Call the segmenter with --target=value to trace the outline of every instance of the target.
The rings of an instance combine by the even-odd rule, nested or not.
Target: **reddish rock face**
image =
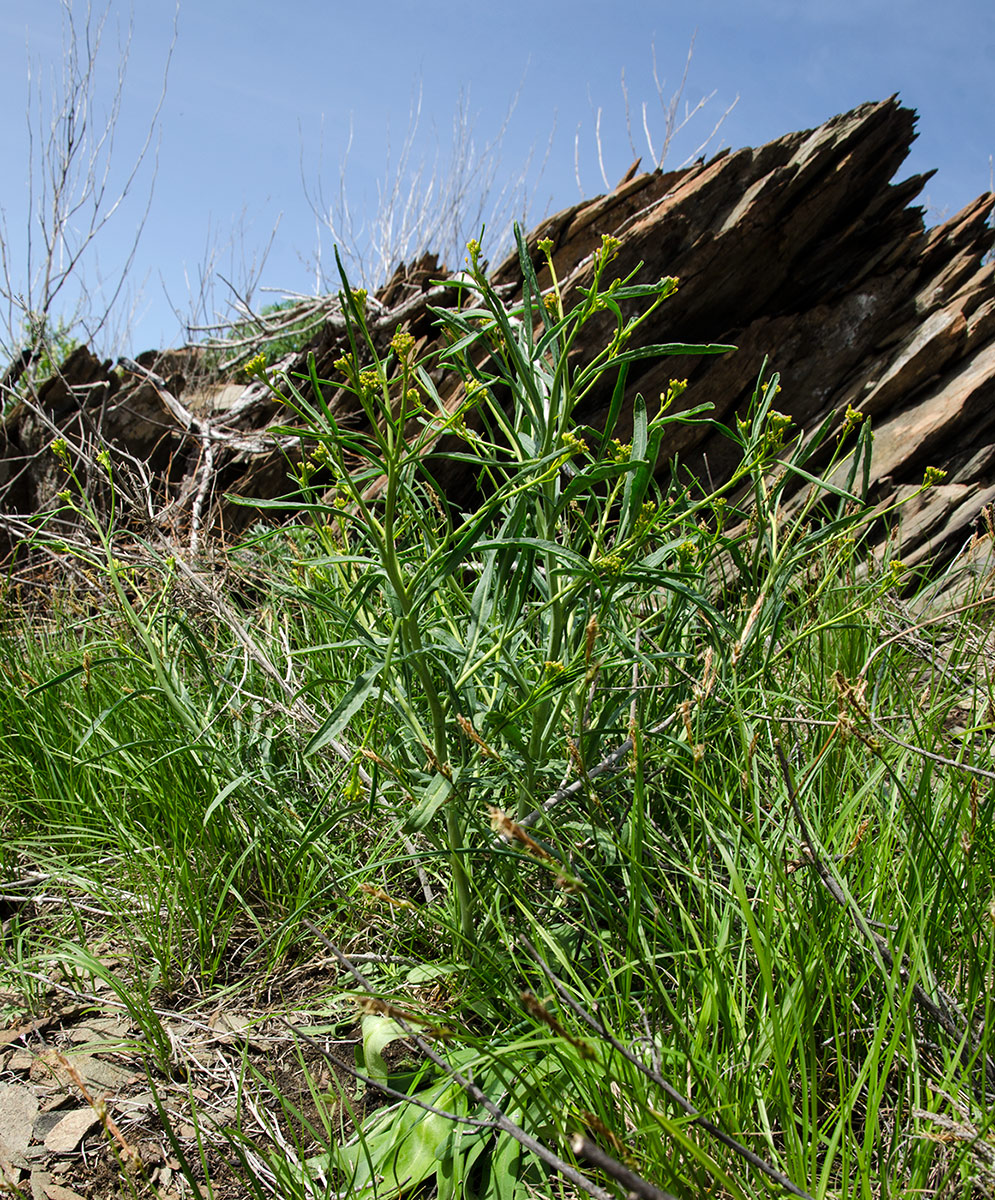
[[[946,483],[924,494],[905,530],[902,558],[947,557],[967,541],[983,507],[995,501],[995,268],[983,261],[994,243],[989,219],[995,196],[981,196],[943,224],[926,232],[921,209],[910,205],[929,176],[891,183],[914,138],[915,114],[891,99],[834,118],[815,130],[793,133],[760,148],[728,152],[684,170],[636,175],[605,196],[545,219],[526,239],[539,270],[538,240],[551,238],[557,275],[569,299],[590,282],[592,252],[606,233],[622,241],[614,268],[621,277],[643,262],[642,280],[677,275],[681,287],[642,330],[646,341],[735,343],[739,350],[725,357],[634,363],[628,394],[657,395],[672,377],[689,377],[683,405],[714,404],[717,419],[728,421],[744,409],[765,357],[782,378],[778,405],[805,429],[850,406],[868,413],[876,427],[875,494],[884,502],[917,489],[927,464],[947,469]],[[102,439],[148,477],[169,526],[199,501],[201,526],[234,530],[255,517],[253,510],[225,504],[224,491],[262,499],[285,491],[288,444],[277,450],[264,431],[284,418],[258,383],[237,393],[217,379],[196,386],[197,350],[166,355],[155,380],[139,369],[120,382],[107,365],[77,351],[47,392],[7,413],[0,443],[0,537],[8,550],[16,542],[21,518],[49,506],[61,485],[46,447],[61,428],[75,438]],[[447,272],[430,257],[396,273],[371,305],[373,336],[385,346],[401,323],[427,346],[435,336],[428,307],[451,303],[452,293],[432,285]],[[719,478],[731,465],[727,443],[703,426],[679,426],[664,454]],[[320,375],[328,379],[344,346],[343,323],[332,309],[312,346]],[[492,279],[514,296],[522,286],[517,254],[497,266]],[[577,362],[599,350],[604,331],[590,323]],[[594,393],[581,419],[596,425],[608,397]],[[339,416],[358,418],[342,392],[325,397]],[[441,482],[455,489],[468,486],[450,463]],[[211,479],[204,481],[205,447],[211,445]],[[284,365],[302,369],[303,354]]]

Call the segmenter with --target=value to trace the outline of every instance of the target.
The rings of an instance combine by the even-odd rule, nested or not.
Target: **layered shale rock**
[[[526,239],[541,283],[547,282],[537,242],[551,238],[556,271],[569,304],[592,279],[592,252],[606,233],[621,239],[614,270],[623,277],[641,262],[644,282],[672,274],[681,288],[641,329],[646,342],[723,342],[739,347],[725,357],[633,363],[627,394],[658,395],[673,376],[689,378],[684,405],[713,404],[717,419],[728,422],[744,409],[765,361],[782,376],[779,406],[803,428],[813,428],[831,413],[857,408],[871,417],[876,433],[873,490],[882,503],[913,495],[928,464],[946,469],[946,482],[915,499],[906,511],[901,551],[906,561],[947,559],[967,542],[995,497],[995,271],[990,260],[994,195],[980,196],[947,222],[928,230],[914,201],[929,176],[892,182],[915,136],[915,114],[892,98],[834,118],[815,130],[787,135],[760,148],[726,152],[682,170],[634,174],[611,193],[548,218]],[[47,446],[62,430],[70,444],[109,445],[136,496],[145,486],[152,495],[142,518],[177,538],[203,539],[210,531],[242,529],[259,511],[227,503],[224,493],[264,499],[286,491],[288,463],[299,450],[292,439],[267,433],[284,418],[263,385],[202,378],[203,350],[188,349],[111,368],[78,350],[57,378],[7,414],[0,443],[0,530],[8,552],[24,534],[24,519],[52,504],[61,483]],[[429,307],[453,303],[453,290],[435,285],[448,274],[429,258],[398,272],[368,305],[374,337],[385,348],[396,328],[408,328],[426,349],[436,336]],[[664,455],[718,480],[731,466],[729,443],[704,426],[674,426]],[[321,377],[334,378],[333,364],[346,347],[342,316],[332,303],[311,345]],[[521,292],[521,268],[515,254],[495,268],[493,281],[512,299]],[[350,395],[330,388],[325,398],[341,419],[361,420]],[[577,364],[596,354],[609,331],[587,324]],[[596,425],[609,396],[594,393],[580,419]],[[442,482],[455,490],[469,486],[451,463]],[[303,370],[307,351],[279,365]]]

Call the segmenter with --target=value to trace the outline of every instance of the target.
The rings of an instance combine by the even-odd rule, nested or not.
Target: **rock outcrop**
[[[644,263],[644,279],[679,276],[681,288],[642,329],[647,342],[725,342],[739,347],[725,357],[634,363],[628,392],[656,396],[672,376],[689,378],[684,404],[712,403],[721,421],[744,409],[765,359],[781,375],[780,407],[805,429],[850,406],[871,416],[875,430],[874,489],[881,502],[915,493],[927,464],[945,468],[948,477],[906,509],[902,553],[906,561],[947,558],[965,543],[986,507],[995,503],[995,271],[990,260],[994,195],[980,196],[947,222],[927,231],[921,209],[912,204],[929,176],[892,182],[914,139],[915,114],[891,99],[834,118],[814,130],[787,135],[760,148],[727,152],[679,171],[636,174],[605,195],[544,220],[527,238],[538,271],[540,238],[551,238],[557,275],[569,298],[590,282],[593,251],[605,233],[620,238],[619,276]],[[266,432],[285,417],[261,384],[198,379],[204,351],[186,349],[114,368],[78,350],[36,397],[7,413],[0,442],[0,549],[9,552],[26,530],[25,518],[50,506],[62,483],[47,446],[61,433],[70,445],[108,445],[124,466],[125,486],[152,494],[143,519],[195,543],[210,530],[239,530],[255,511],[225,504],[224,492],[263,499],[286,491],[287,460],[297,447]],[[428,306],[452,303],[452,290],[434,286],[447,273],[429,258],[394,276],[370,303],[371,326],[384,347],[399,326],[429,346],[436,335]],[[664,451],[718,479],[730,467],[728,444],[703,426],[679,426]],[[330,379],[345,344],[343,320],[330,303],[326,321],[311,343],[320,376]],[[517,255],[495,269],[493,281],[513,297],[522,287]],[[578,362],[600,349],[602,329],[591,323]],[[357,419],[348,394],[326,397],[341,416]],[[608,396],[593,394],[583,420],[595,425]],[[280,365],[302,370],[306,351]],[[466,485],[451,472],[446,485]]]

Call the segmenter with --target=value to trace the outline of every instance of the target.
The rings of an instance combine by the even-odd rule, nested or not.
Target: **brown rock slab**
[[[874,470],[882,475],[911,474],[928,465],[944,467],[957,438],[963,435],[974,448],[985,434],[991,439],[991,426],[995,416],[995,342],[960,366],[941,382],[933,385],[916,404],[903,409],[875,426]]]

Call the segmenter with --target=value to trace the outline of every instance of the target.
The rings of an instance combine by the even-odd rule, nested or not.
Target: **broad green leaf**
[[[496,1147],[489,1164],[492,1190],[498,1200],[514,1200],[525,1153],[520,1143],[506,1133],[499,1133]],[[512,1119],[521,1119],[522,1114],[516,1113]]]
[[[380,1014],[364,1014],[361,1022],[363,1055],[365,1072],[375,1083],[387,1084],[389,1072],[383,1057],[383,1050],[393,1042],[408,1036],[394,1018]]]
[[[440,774],[436,774],[427,787],[420,801],[404,822],[404,830],[409,833],[421,830],[429,824],[442,804],[448,799],[453,790],[453,781]]]
[[[309,1166],[335,1165],[346,1175],[350,1196],[376,1195],[378,1200],[414,1190],[437,1174],[440,1165],[435,1151],[444,1143],[452,1127],[452,1121],[414,1105],[400,1104],[377,1112],[350,1143],[333,1148],[330,1155],[311,1160]],[[466,1111],[462,1089],[448,1079],[418,1094],[420,1100],[444,1111]]]

